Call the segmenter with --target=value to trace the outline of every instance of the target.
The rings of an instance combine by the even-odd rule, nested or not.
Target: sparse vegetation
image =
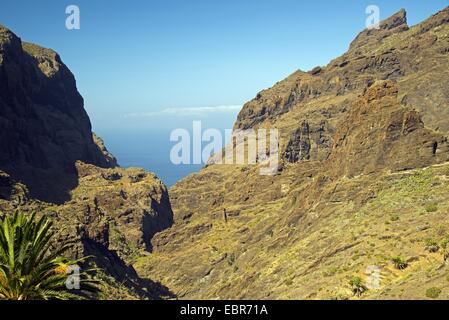
[[[449,235],[446,235],[442,241],[441,242],[441,248],[446,249],[448,248],[449,240]]]
[[[425,206],[425,208],[426,212],[430,213],[437,212],[438,210],[438,204],[436,203],[430,203]]]
[[[445,251],[443,257],[445,264],[449,259],[449,253],[446,249]]]
[[[404,195],[411,195],[424,192],[429,189],[434,179],[433,174],[429,171],[418,170],[412,174],[414,175],[404,177],[394,183],[394,189],[398,190]]]
[[[447,262],[445,261],[449,260],[449,249],[448,251],[449,236],[446,236],[441,242],[441,248],[442,248],[444,252],[443,253],[444,262]]]
[[[232,253],[228,255],[227,258],[228,265],[230,266],[234,265],[235,261],[236,261],[236,257],[234,253]]]
[[[286,279],[284,282],[285,285],[289,286],[293,285],[293,279]]]
[[[394,222],[398,221],[399,219],[399,215],[396,214],[391,216],[391,221]]]
[[[426,293],[426,297],[430,298],[431,299],[437,299],[441,293],[441,289],[434,287],[427,289]]]
[[[23,42],[22,45],[24,52],[28,53],[29,55],[37,57],[38,56],[42,56],[55,55],[55,54],[51,49],[47,49],[34,44],[30,43]]]
[[[139,248],[134,244],[127,241],[125,236],[119,231],[115,224],[111,223],[109,225],[109,239],[111,248],[116,251],[119,256],[128,258],[131,261],[135,261],[139,256]]]
[[[326,277],[334,276],[334,275],[338,273],[339,269],[336,267],[332,267],[323,272],[323,276]]]

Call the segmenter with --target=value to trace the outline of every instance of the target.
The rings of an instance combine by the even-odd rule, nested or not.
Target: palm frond
[[[73,247],[73,243],[64,243],[53,249],[53,239],[55,234],[52,230],[52,223],[45,217],[36,220],[36,213],[27,216],[17,211],[10,215],[6,215],[4,219],[0,221],[0,299],[16,300],[83,299],[86,295],[99,292],[98,282],[90,277],[86,271],[80,273],[72,279],[73,275],[68,274],[69,266],[84,263],[89,257],[71,261],[63,257],[63,254]],[[70,290],[67,285],[68,279],[79,281],[80,290]]]

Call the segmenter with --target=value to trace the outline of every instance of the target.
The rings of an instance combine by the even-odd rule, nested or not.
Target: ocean
[[[185,177],[200,170],[205,164],[187,164],[177,165],[172,163],[170,156],[172,148],[179,143],[170,141],[170,136],[173,131],[181,129],[190,135],[190,162],[193,163],[193,144],[195,125],[200,123],[201,134],[205,134],[208,129],[215,129],[222,137],[222,144],[225,145],[230,138],[229,130],[233,127],[239,111],[241,107],[235,106],[225,106],[212,108],[190,108],[166,110],[160,114],[144,113],[118,119],[108,118],[104,115],[97,116],[93,121],[97,126],[93,129],[104,141],[107,148],[117,159],[120,166],[125,168],[134,167],[143,168],[154,173],[169,187]],[[200,141],[203,149],[211,141]]]
[[[179,165],[173,164],[170,159],[170,152],[172,148],[176,143],[170,141],[170,130],[129,130],[117,132],[104,130],[101,135],[108,149],[117,159],[120,166],[125,168],[134,167],[143,168],[154,173],[169,187],[173,185],[178,181],[192,173],[197,172],[203,167],[203,164]]]

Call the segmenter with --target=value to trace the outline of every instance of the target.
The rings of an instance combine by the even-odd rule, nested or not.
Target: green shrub
[[[234,265],[235,261],[236,261],[236,257],[234,253],[232,253],[228,255],[227,258],[228,265],[230,266]]]
[[[293,280],[291,279],[286,279],[284,282],[285,285],[289,286],[293,285]]]
[[[393,258],[392,257],[392,261],[396,269],[401,270],[403,270],[407,268],[408,266],[408,264],[402,257],[398,256]]]
[[[354,276],[349,282],[349,284],[351,287],[354,295],[359,297],[365,293],[368,289],[365,285],[363,281],[360,277],[356,276]]]
[[[444,239],[441,242],[441,248],[446,249],[447,249],[449,242],[449,235],[446,235]]]
[[[425,206],[425,208],[426,212],[430,213],[438,211],[438,207],[437,203],[430,203]]]
[[[441,289],[434,287],[427,289],[426,293],[426,297],[433,299],[437,299],[441,293]]]
[[[432,239],[427,239],[425,243],[425,250],[429,252],[433,253],[437,252],[440,248],[437,241],[436,241]]]
[[[390,216],[392,217],[390,218],[392,222],[395,222],[399,220],[399,218],[400,220],[399,215],[395,214],[397,215]]]

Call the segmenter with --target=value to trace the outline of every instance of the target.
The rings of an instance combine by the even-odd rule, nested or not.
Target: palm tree
[[[35,212],[28,216],[16,211],[13,215],[7,215],[0,223],[0,300],[48,300],[55,299],[59,300],[82,299],[88,294],[97,292],[96,281],[89,279],[85,271],[76,276],[79,290],[74,290],[67,285],[72,276],[68,274],[72,266],[85,260],[70,261],[61,256],[73,245],[65,243],[56,249],[52,248],[52,239],[55,233],[51,230],[52,224],[45,216],[37,221]]]

